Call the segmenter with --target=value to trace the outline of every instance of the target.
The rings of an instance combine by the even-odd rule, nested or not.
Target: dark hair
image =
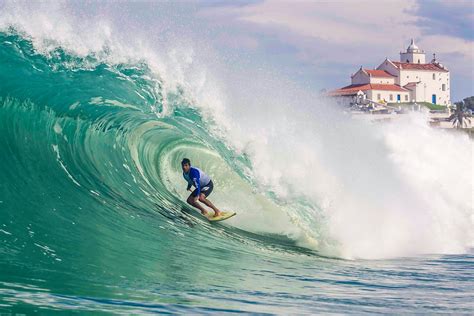
[[[189,159],[187,158],[183,158],[182,162],[181,163],[182,167],[183,166],[186,164],[191,165],[191,163]]]

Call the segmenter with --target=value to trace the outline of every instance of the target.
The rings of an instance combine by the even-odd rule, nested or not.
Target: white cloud
[[[473,57],[473,42],[453,36],[438,34],[424,35],[424,31],[426,18],[417,16],[417,11],[420,7],[416,0],[396,1],[268,1],[240,7],[214,8],[207,12],[209,16],[219,17],[229,23],[232,19],[238,23],[251,25],[263,34],[270,34],[280,40],[283,45],[292,45],[298,51],[292,56],[303,62],[321,68],[320,75],[327,76],[337,68],[347,68],[349,64],[353,65],[354,70],[361,65],[368,68],[375,67],[386,57],[398,61],[400,51],[406,49],[411,38],[415,38],[418,45],[428,53],[427,60],[431,60],[431,53],[436,52],[439,59],[457,75],[472,77]],[[347,73],[347,78],[341,78],[340,84],[348,80],[350,73]],[[466,72],[466,67],[472,69]]]
[[[301,36],[306,36],[324,40],[337,44],[366,43],[369,47],[373,45],[399,45],[406,42],[407,38],[420,36],[420,30],[415,26],[416,18],[409,13],[416,7],[416,1],[411,0],[403,2],[385,1],[344,2],[308,1],[299,1],[295,2],[285,1],[267,1],[235,10],[240,10],[240,19],[246,21],[270,27],[277,26],[286,28]]]
[[[430,51],[437,53],[438,56],[449,55],[457,55],[461,56],[468,62],[470,62],[470,66],[473,67],[473,56],[474,42],[455,37],[450,36],[446,35],[430,35],[422,38],[419,44],[423,47],[429,48]],[[463,69],[466,69],[466,64],[464,64]]]
[[[396,52],[396,48],[403,49],[407,46],[410,38],[419,39],[418,43],[432,51],[443,53],[457,53],[472,58],[473,42],[446,35],[432,35],[424,37],[418,24],[419,18],[413,14],[418,6],[415,0],[406,1],[365,1],[361,2],[351,1],[335,1],[331,2],[321,1],[267,1],[240,9],[240,20],[246,21],[269,27],[276,26],[287,28],[296,34],[323,40],[329,43],[346,46],[355,45],[359,46],[364,45],[368,50],[375,46],[382,47],[389,52]]]

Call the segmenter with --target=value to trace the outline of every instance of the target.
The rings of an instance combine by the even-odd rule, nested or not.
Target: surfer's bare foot
[[[208,217],[209,213],[207,211],[203,211],[200,213],[204,216]]]
[[[215,211],[213,217],[216,217],[221,215],[223,213],[219,211]]]

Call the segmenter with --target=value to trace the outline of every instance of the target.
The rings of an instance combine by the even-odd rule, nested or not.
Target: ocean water
[[[445,313],[474,314],[474,275],[472,185],[472,141],[464,134],[433,130],[426,126],[424,117],[416,115],[396,124],[374,125],[345,118],[337,108],[323,104],[317,112],[312,105],[288,115],[288,107],[274,102],[271,121],[261,96],[251,95],[257,102],[244,108],[235,107],[232,100],[220,103],[214,90],[190,84],[198,79],[183,77],[176,84],[145,55],[138,58],[116,58],[111,47],[78,52],[56,38],[39,39],[36,34],[4,22],[0,36],[0,314],[37,314],[76,313],[108,314],[245,313],[278,314]],[[227,221],[211,225],[186,204],[185,183],[180,172],[180,161],[185,155],[212,177],[216,187],[210,199],[221,208],[236,210],[238,215]],[[293,93],[283,89],[270,92],[277,97]],[[261,86],[251,82],[247,91],[255,93]],[[167,64],[168,73],[182,71],[173,64]]]

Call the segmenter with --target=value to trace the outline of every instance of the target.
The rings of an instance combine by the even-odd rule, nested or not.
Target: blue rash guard
[[[194,185],[197,188],[195,196],[199,196],[201,192],[201,188],[209,184],[211,181],[210,177],[204,173],[204,172],[199,169],[195,167],[191,167],[189,173],[184,173],[183,171],[183,176],[184,178],[188,183],[187,191],[188,190]]]

